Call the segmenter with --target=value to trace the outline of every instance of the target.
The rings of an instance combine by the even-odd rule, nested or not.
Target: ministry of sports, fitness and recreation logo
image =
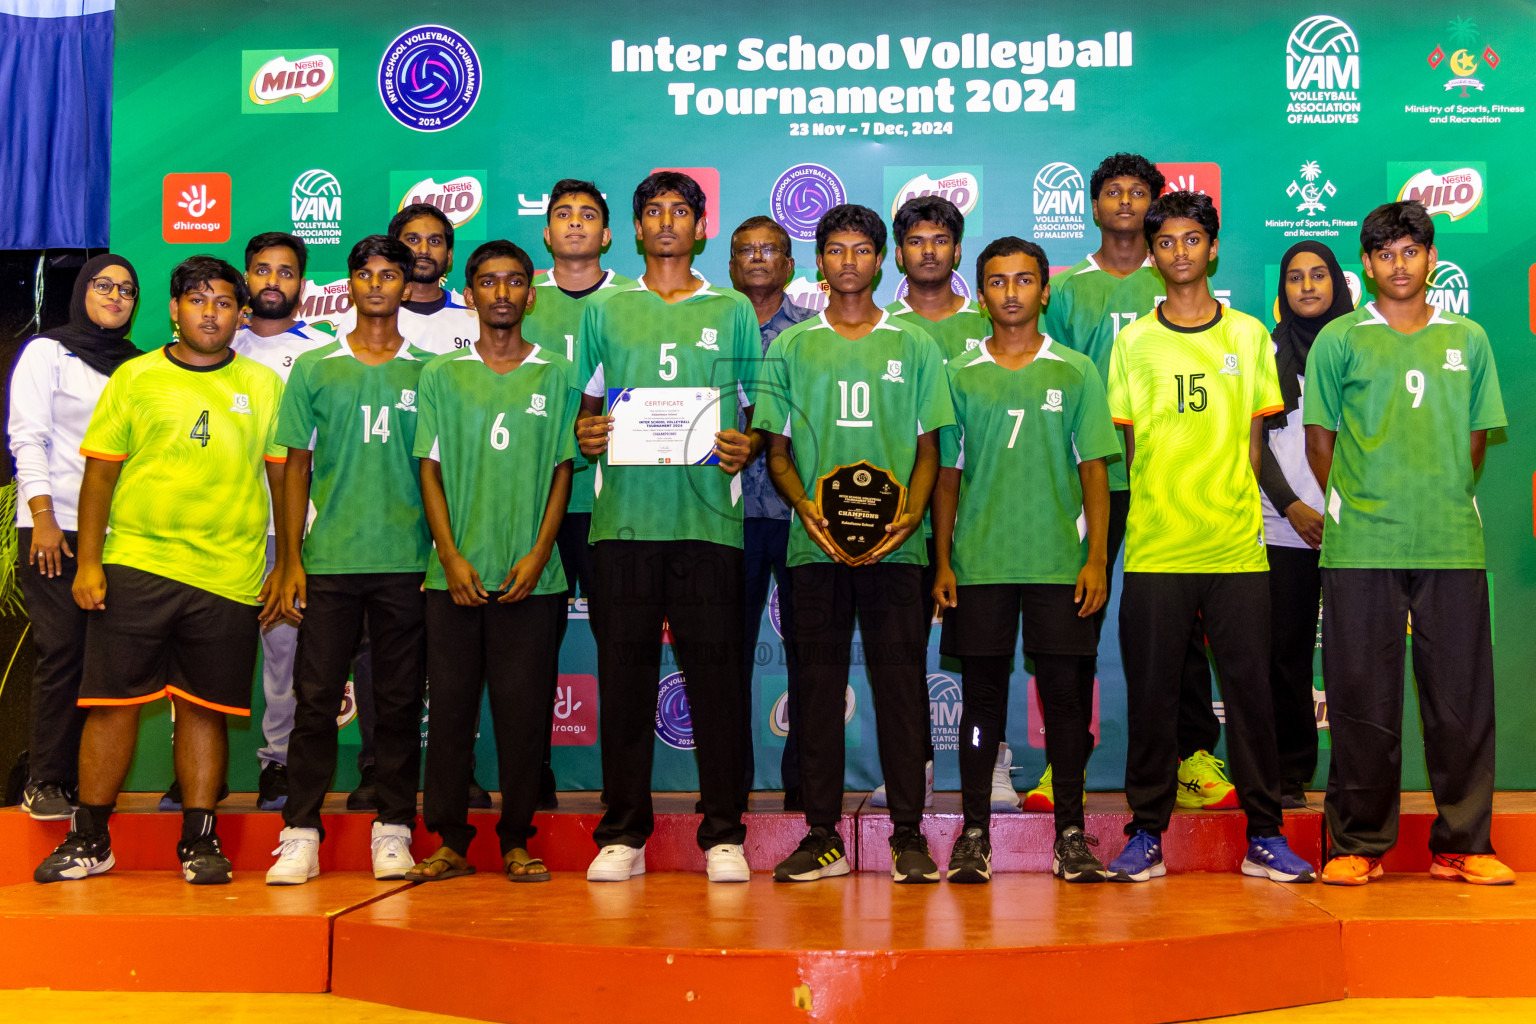
[[[469,114],[480,94],[482,83],[482,66],[473,47],[463,35],[445,26],[425,25],[406,30],[386,47],[379,66],[379,92],[385,109],[402,125],[418,131],[435,132],[451,128]]]
[[[961,687],[953,678],[941,673],[931,673],[926,676],[929,699],[931,736],[933,747],[936,751],[954,751],[958,749],[959,727],[963,707]]]
[[[1207,194],[1219,212],[1221,206],[1221,170],[1219,164],[1208,162],[1193,162],[1165,163],[1159,162],[1156,166],[1165,177],[1164,195],[1177,191]]]
[[[481,239],[486,237],[487,218],[479,217],[485,202],[485,183],[489,174],[481,168],[421,171],[393,171],[390,175],[391,192],[398,197],[396,211],[417,203],[426,203],[441,210],[455,229],[456,238]]]
[[[1282,216],[1265,220],[1265,227],[1283,229],[1286,238],[1341,238],[1347,230],[1358,230],[1358,221],[1327,216],[1327,211],[1339,189],[1323,171],[1321,164],[1315,160],[1305,160],[1283,190],[1287,198],[1296,203],[1293,211],[1288,204]]]
[[[1470,368],[1464,363],[1462,350],[1457,349],[1447,349],[1445,357],[1447,361],[1442,365],[1442,369],[1452,371],[1466,371]]]
[[[1468,277],[1463,269],[1456,263],[1442,259],[1437,262],[1428,282],[1426,297],[1428,302],[1447,312],[1466,316],[1470,315],[1470,293]]]
[[[1388,187],[1398,187],[1397,199],[1418,201],[1423,204],[1432,217],[1441,216],[1446,219],[1436,223],[1437,233],[1481,233],[1487,231],[1487,211],[1484,205],[1486,164],[1481,162],[1447,161],[1448,164],[1461,164],[1453,169],[1442,171],[1437,169],[1447,164],[1393,163],[1388,164]]]
[[[675,672],[663,678],[659,685],[657,708],[655,718],[655,735],[674,749],[691,750],[695,747],[689,704],[683,673]]]
[[[337,178],[325,169],[313,169],[302,173],[294,182],[291,191],[291,216],[294,234],[309,245],[340,244],[342,207],[341,187]]]
[[[1286,194],[1292,198],[1299,198],[1300,202],[1296,208],[1298,212],[1316,216],[1326,211],[1327,207],[1324,198],[1330,198],[1336,194],[1337,188],[1331,181],[1323,177],[1320,165],[1317,161],[1307,161],[1301,166],[1299,174],[1300,181],[1293,179],[1287,188]]]
[[[816,228],[821,216],[833,207],[846,202],[846,192],[842,182],[834,172],[821,164],[807,163],[790,167],[779,176],[770,191],[770,211],[773,218],[792,238],[804,241],[815,241]]]
[[[1086,201],[1083,175],[1072,165],[1065,162],[1052,162],[1036,173],[1033,184],[1033,211],[1035,219],[1035,238],[1040,239],[1083,239],[1086,226]]]
[[[1457,17],[1448,22],[1448,43],[1456,49],[1448,56],[1438,44],[1426,59],[1431,69],[1438,70],[1443,62],[1452,76],[1443,84],[1446,92],[1460,88],[1460,97],[1469,97],[1469,89],[1483,91],[1484,83],[1473,75],[1479,70],[1479,58],[1475,51],[1480,34],[1475,22],[1468,18]],[[1481,61],[1490,70],[1496,70],[1502,59],[1490,44],[1481,53]]]
[[[525,414],[530,414],[547,418],[548,414],[546,408],[546,396],[542,394],[534,394],[530,395],[530,406],[525,410]]]
[[[898,360],[888,360],[886,373],[881,376],[883,380],[894,383],[905,383],[902,374],[902,361]]]
[[[292,59],[287,55],[296,51],[264,50],[242,50],[242,78],[244,85],[241,105],[243,113],[329,113],[338,111],[338,92],[336,88],[338,51],[334,49],[313,50]]]
[[[718,341],[718,333],[717,329],[711,328],[701,328],[701,339],[696,342],[696,346],[711,351],[719,352]]]
[[[1286,44],[1285,70],[1288,99],[1286,110],[1288,124],[1358,123],[1361,107],[1359,99],[1360,79],[1360,45],[1352,28],[1337,17],[1320,14],[1306,18],[1292,28]]]
[[[1046,402],[1041,407],[1042,411],[1046,411],[1060,413],[1064,411],[1063,400],[1063,392],[1059,389],[1047,389],[1046,396]]]

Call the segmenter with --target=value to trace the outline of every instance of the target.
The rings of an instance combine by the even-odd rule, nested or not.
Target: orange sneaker
[[[1328,860],[1320,877],[1322,884],[1358,886],[1367,884],[1370,880],[1382,877],[1384,873],[1379,858],[1348,855],[1334,857]]]
[[[1461,854],[1435,854],[1430,869],[1431,878],[1443,880],[1460,880],[1479,885],[1509,885],[1515,882],[1516,874],[1493,855]]]

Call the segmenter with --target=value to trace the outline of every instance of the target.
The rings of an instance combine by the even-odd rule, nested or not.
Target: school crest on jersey
[[[965,343],[967,353],[977,348],[979,348],[982,342],[981,339],[972,338],[968,338]]]
[[[1063,412],[1063,392],[1058,389],[1048,389],[1046,393],[1046,403],[1041,407],[1043,411],[1049,411],[1058,413]]]
[[[1463,354],[1461,350],[1453,349],[1447,349],[1445,356],[1446,360],[1441,369],[1453,371],[1466,371],[1470,368],[1463,362]]]
[[[1226,353],[1223,357],[1223,364],[1220,373],[1236,376],[1240,375],[1238,364],[1238,355],[1235,353]]]
[[[525,414],[529,414],[547,417],[546,404],[546,396],[542,394],[532,394],[530,397],[530,406],[525,410]]]
[[[401,389],[399,402],[396,403],[395,408],[404,411],[414,412],[418,411],[416,404],[416,391],[408,389]]]
[[[696,343],[696,347],[703,348],[712,351],[719,351],[717,339],[718,335],[717,329],[711,328],[703,328],[701,331],[701,339]]]
[[[894,383],[903,383],[905,382],[902,376],[902,361],[898,360],[888,360],[886,373],[882,375],[882,379]]]
[[[252,413],[248,394],[240,393],[233,394],[233,403],[229,411],[233,413],[248,415]]]

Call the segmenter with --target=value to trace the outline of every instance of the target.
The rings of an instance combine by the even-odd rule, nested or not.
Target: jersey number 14
[[[362,404],[361,409],[363,416],[363,440],[365,444],[371,442],[374,437],[378,437],[381,443],[387,443],[391,434],[389,423],[389,405],[381,406],[375,418],[372,413],[372,406]]]

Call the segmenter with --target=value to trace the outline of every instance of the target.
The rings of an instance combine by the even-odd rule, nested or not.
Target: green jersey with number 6
[[[688,298],[670,304],[646,287],[642,279],[635,285],[585,308],[578,337],[575,386],[586,395],[606,401],[607,388],[632,387],[719,388],[722,429],[734,429],[738,405],[745,405],[762,359],[760,333],[754,309],[743,294],[705,282]],[[728,475],[718,466],[611,466],[605,454],[594,469],[594,502],[590,540],[697,540],[738,547],[743,545],[740,478]]]
[[[303,566],[307,573],[330,574],[424,572],[431,543],[421,501],[417,461],[412,452],[419,413],[417,400],[418,378],[433,354],[404,343],[392,359],[373,367],[359,360],[345,338],[301,355],[293,366],[283,398],[276,439],[282,446],[313,451],[310,495],[316,514],[302,545]]]
[[[1086,557],[1086,530],[1078,462],[1118,455],[1121,448],[1098,371],[1086,357],[1046,338],[1032,362],[1017,371],[999,366],[985,343],[968,356],[949,362],[947,370],[956,423],[942,431],[942,465],[962,471],[951,561],[958,584],[1075,583]]]
[[[418,398],[421,410],[415,441],[415,456],[440,462],[455,547],[474,568],[487,591],[498,591],[514,563],[532,550],[542,526],[556,467],[575,458],[574,426],[581,396],[570,387],[570,364],[559,352],[536,348],[514,370],[501,375],[489,368],[474,346],[435,358],[422,373]],[[567,581],[557,554],[549,559],[532,593],[536,595],[564,593]],[[425,584],[429,589],[447,589],[446,576],[435,548],[428,566]]]
[[[941,350],[926,332],[897,320],[887,310],[869,335],[850,341],[833,329],[823,314],[785,330],[769,345],[757,398],[756,426],[792,439],[796,468],[806,492],[814,501],[817,479],[838,467],[866,461],[893,474],[903,485],[909,482],[916,459],[918,436],[954,424],[953,409]],[[787,560],[790,566],[832,561],[802,529],[791,530]],[[926,547],[921,531],[916,531],[885,562],[926,565]]]
[[[949,316],[937,321],[930,320],[914,310],[904,298],[900,298],[883,308],[896,320],[923,330],[939,345],[946,363],[976,349],[991,332],[991,325],[985,313],[974,300],[967,299],[960,309]]]
[[[595,290],[578,298],[571,297],[556,284],[551,271],[546,270],[537,275],[533,282],[537,295],[534,308],[525,315],[521,325],[524,339],[549,353],[562,353],[569,364],[576,361],[577,338],[583,312],[587,305],[600,302],[621,290],[635,287],[636,282],[609,269]],[[588,514],[593,508],[593,466],[578,452],[574,458],[571,497],[568,511]]]
[[[1407,336],[1393,329],[1370,302],[1361,308],[1327,324],[1316,340],[1307,361],[1304,423],[1338,431],[1327,489],[1321,565],[1330,568],[1476,569],[1485,568],[1482,524],[1475,500],[1475,474],[1471,461],[1470,432],[1507,425],[1493,353],[1484,330],[1470,319],[1436,309],[1425,327]]]
[[[1252,420],[1283,408],[1270,335],[1256,319],[1218,304],[1215,319],[1200,327],[1182,327],[1165,320],[1161,307],[1123,329],[1114,341],[1109,386],[1110,408],[1115,421],[1132,429],[1135,452],[1130,472],[1131,499],[1125,542],[1125,571],[1178,573],[1267,571],[1260,493],[1249,454]]]

